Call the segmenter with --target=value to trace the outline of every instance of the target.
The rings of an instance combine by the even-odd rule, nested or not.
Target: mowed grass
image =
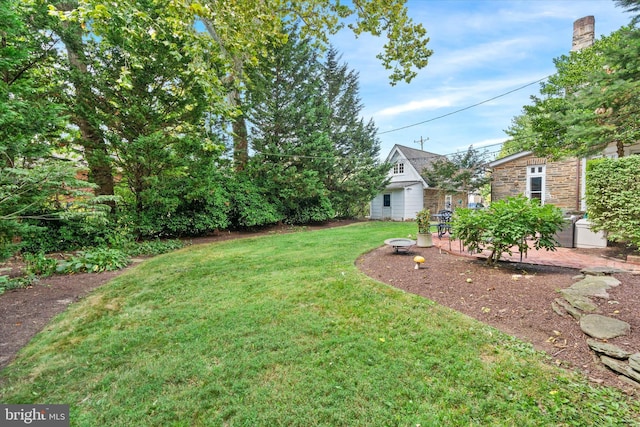
[[[332,229],[268,236],[191,247],[148,260],[70,307],[24,348],[15,362],[1,373],[0,401],[4,403],[65,403],[71,405],[71,425],[92,426],[316,426],[462,426],[639,425],[639,403],[613,389],[591,387],[572,373],[555,368],[530,346],[467,317],[418,296],[408,294],[366,277],[353,264],[359,255],[380,245],[384,239],[415,233],[415,224],[373,222]],[[411,258],[398,256],[398,263],[411,262]]]

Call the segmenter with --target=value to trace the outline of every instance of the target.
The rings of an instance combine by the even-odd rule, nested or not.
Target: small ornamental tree
[[[491,251],[487,261],[490,265],[499,261],[503,253],[511,255],[513,248],[517,248],[520,253],[526,254],[532,241],[535,249],[555,250],[557,243],[554,236],[563,224],[562,210],[552,205],[542,205],[536,200],[530,200],[521,195],[493,202],[487,210],[481,210],[459,209],[455,212],[452,223],[453,234],[462,241],[464,245],[473,251],[481,252],[485,250]]]
[[[607,238],[612,241],[625,242],[636,248],[640,248],[640,203],[639,205],[640,183],[637,178],[640,171],[640,156],[631,156],[617,159],[604,158],[591,160],[587,165],[586,188],[586,199],[588,214],[592,229],[607,231]]]

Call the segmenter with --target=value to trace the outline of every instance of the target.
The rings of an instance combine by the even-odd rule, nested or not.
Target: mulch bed
[[[407,254],[397,254],[388,247],[381,247],[362,256],[357,261],[357,266],[369,276],[396,288],[425,297],[483,322],[533,345],[536,349],[548,353],[551,363],[582,372],[587,378],[595,383],[618,387],[629,393],[639,393],[638,389],[619,379],[617,374],[602,365],[597,359],[586,343],[587,336],[582,332],[576,320],[569,316],[562,317],[553,311],[552,302],[559,296],[558,290],[572,286],[580,272],[576,269],[520,263],[499,262],[497,266],[490,266],[483,260],[449,254],[436,248],[414,248]],[[640,275],[623,273],[614,275],[622,284],[609,290],[610,300],[594,299],[601,313],[625,321],[631,325],[631,334],[608,341],[613,344],[635,352],[640,350]],[[414,255],[421,255],[426,259],[421,268],[416,270],[413,260]]]

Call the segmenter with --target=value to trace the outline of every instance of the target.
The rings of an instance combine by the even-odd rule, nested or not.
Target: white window
[[[544,204],[545,184],[545,165],[528,165],[527,168],[527,179],[526,194],[529,199],[536,199],[540,200],[541,204]]]
[[[404,163],[399,162],[395,164],[393,168],[393,174],[395,175],[404,173]]]

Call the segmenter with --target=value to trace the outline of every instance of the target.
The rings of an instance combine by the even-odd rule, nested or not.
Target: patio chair
[[[438,213],[439,222],[437,226],[438,236],[440,239],[445,233],[449,232],[451,235],[451,220],[454,213],[450,210],[440,210]]]

